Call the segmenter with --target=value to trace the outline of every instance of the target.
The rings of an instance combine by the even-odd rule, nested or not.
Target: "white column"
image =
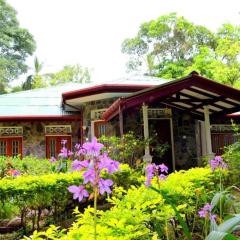
[[[144,104],[143,104],[142,108],[143,114],[144,133],[144,138],[147,142],[149,139],[149,134],[148,117],[148,106]],[[145,149],[145,155],[143,156],[143,160],[146,162],[152,162],[152,156],[150,154],[149,144],[146,144]]]
[[[213,157],[212,147],[211,136],[210,123],[209,112],[209,108],[208,106],[204,106],[204,121],[205,129],[206,145],[206,149],[207,155],[211,157],[212,155]]]

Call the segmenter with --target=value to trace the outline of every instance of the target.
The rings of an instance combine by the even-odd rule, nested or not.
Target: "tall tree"
[[[183,17],[179,17],[174,13],[162,16],[155,20],[142,24],[135,38],[125,39],[122,44],[122,52],[127,54],[131,57],[128,63],[128,69],[133,70],[145,67],[148,74],[170,79],[178,78],[184,76],[192,70],[197,70],[200,74],[217,80],[224,83],[234,86],[240,83],[240,30],[239,26],[233,26],[230,24],[225,24],[216,32],[212,32],[203,26],[195,25],[187,20]]]
[[[48,75],[50,76],[50,80],[49,81],[50,85],[56,85],[68,82],[85,83],[91,82],[90,81],[91,76],[91,72],[89,69],[78,64],[74,65],[67,65],[63,67],[63,69],[58,72]]]
[[[155,74],[169,78],[175,78],[184,73],[184,69],[190,65],[193,59],[200,51],[200,47],[205,46],[212,48],[216,46],[214,35],[206,27],[195,25],[191,23],[183,17],[177,17],[175,13],[171,14],[162,16],[155,20],[142,24],[136,37],[124,40],[122,47],[122,52],[126,53],[132,56],[130,66],[138,67],[144,64],[148,68],[149,74]]]
[[[21,74],[27,72],[27,66],[25,63],[26,58],[31,55],[32,55],[36,47],[33,37],[29,32],[29,31],[19,26],[19,23],[16,17],[16,11],[8,4],[7,4],[5,0],[0,0],[0,83],[5,86],[12,80],[16,78]]]
[[[45,87],[47,85],[45,80],[44,78],[40,73],[43,67],[43,62],[42,64],[36,56],[34,59],[34,73],[28,76],[27,77],[25,81],[22,85],[22,89],[25,90],[27,90],[35,88]]]

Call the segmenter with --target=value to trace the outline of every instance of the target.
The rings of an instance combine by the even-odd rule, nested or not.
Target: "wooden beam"
[[[196,119],[200,120],[204,120],[203,114],[199,112],[189,112],[186,110],[188,109],[184,107],[173,103],[170,103],[166,101],[160,101],[164,104],[168,106],[176,108],[182,112],[183,113],[188,113],[192,116]]]
[[[219,97],[214,97],[216,98],[202,100],[202,103],[200,104],[195,105],[195,106],[188,110],[191,111],[192,111],[203,107],[207,105],[211,105],[218,101],[224,100],[225,98],[221,96]]]

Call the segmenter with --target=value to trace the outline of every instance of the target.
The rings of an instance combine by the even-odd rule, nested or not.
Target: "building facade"
[[[172,81],[146,76],[135,76],[105,83],[93,84],[67,84],[52,88],[31,90],[3,95],[0,96],[0,155],[11,156],[33,156],[44,158],[56,157],[59,153],[62,146],[61,141],[66,139],[69,150],[73,148],[75,144],[90,140],[94,136],[99,137],[103,135],[116,135],[120,136],[132,130],[137,136],[142,136],[146,139],[153,138],[157,139],[154,144],[146,146],[144,161],[165,162],[172,170],[189,168],[193,166],[200,165],[202,156],[208,156],[221,153],[223,145],[229,144],[237,140],[232,131],[230,120],[233,116],[237,120],[240,103],[240,91],[204,78],[194,72],[182,79]],[[157,145],[167,146],[164,155],[160,157],[157,151]]]

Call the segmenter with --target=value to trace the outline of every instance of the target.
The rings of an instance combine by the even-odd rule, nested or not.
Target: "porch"
[[[154,129],[158,135],[160,143],[165,141],[170,147],[166,156],[161,159],[157,159],[156,156],[152,156],[151,145],[146,145],[145,152],[143,159],[147,162],[155,162],[167,160],[172,166],[172,170],[176,170],[176,159],[182,158],[181,154],[193,162],[193,165],[200,165],[202,156],[211,157],[215,154],[212,149],[211,134],[211,124],[217,120],[226,118],[226,115],[240,110],[240,91],[227,86],[199,76],[196,72],[192,72],[191,74],[184,78],[141,91],[124,98],[120,98],[111,105],[103,115],[103,118],[107,121],[118,118],[120,135],[123,135],[125,130],[129,129],[127,121],[129,114],[133,117],[134,113],[137,120],[139,118],[138,113],[142,119],[143,135],[146,140],[154,136],[150,126],[154,125]],[[163,113],[156,117],[152,117],[152,111]],[[189,135],[188,127],[193,131]],[[136,121],[136,124],[141,124],[141,121]],[[179,127],[182,123],[181,131],[179,131]],[[192,146],[189,147],[190,142]]]

